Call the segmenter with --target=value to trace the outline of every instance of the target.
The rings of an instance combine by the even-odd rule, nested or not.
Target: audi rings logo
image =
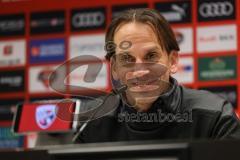
[[[218,20],[235,19],[235,1],[231,0],[227,1],[223,1],[213,2],[199,2],[198,5],[199,7],[198,12],[199,14],[198,19],[199,21]]]
[[[232,14],[234,10],[234,9],[231,3],[226,1],[225,2],[209,3],[204,3],[200,6],[199,10],[201,15],[204,17],[209,17],[224,16],[228,16]]]
[[[101,12],[95,12],[93,13],[79,13],[74,15],[72,19],[72,22],[73,26],[78,28],[85,27],[99,26],[103,25],[103,24],[105,21],[105,17],[103,13]]]

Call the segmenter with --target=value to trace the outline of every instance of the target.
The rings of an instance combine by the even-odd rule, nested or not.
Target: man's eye
[[[125,55],[121,56],[119,60],[121,61],[119,62],[127,62],[125,63],[130,62],[134,62],[134,58],[132,56],[128,55]]]
[[[160,57],[158,53],[154,52],[152,52],[148,54],[147,55],[145,58],[146,60],[151,61],[158,61]]]

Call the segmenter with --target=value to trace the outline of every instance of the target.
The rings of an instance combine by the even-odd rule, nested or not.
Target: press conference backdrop
[[[238,111],[240,104],[238,94],[240,90],[240,79],[239,75],[240,61],[240,35],[239,31],[240,27],[240,0],[146,0],[115,0],[109,1],[101,0],[83,1],[67,0],[43,0],[39,1],[27,0],[0,0],[0,116],[1,124],[6,122],[11,122],[15,104],[19,102],[43,99],[66,98],[78,95],[92,95],[95,93],[89,92],[91,88],[107,91],[111,89],[111,84],[109,78],[109,65],[104,59],[104,33],[112,18],[118,15],[121,11],[131,8],[140,8],[147,7],[156,9],[171,23],[181,50],[180,52],[179,71],[174,76],[180,83],[191,88],[209,90],[229,100]],[[93,55],[103,60],[103,65],[95,81],[90,83],[83,80],[88,65],[81,66],[69,74],[69,69],[63,70],[57,73],[53,76],[53,81],[60,76],[67,77],[64,82],[65,84],[89,87],[89,90],[72,90],[61,83],[59,90],[62,94],[56,93],[50,88],[48,79],[50,74],[62,63],[75,57],[85,55]],[[12,136],[6,136],[6,132],[0,132],[0,144],[4,140],[7,147],[18,147],[20,143],[11,143]],[[93,61],[89,62],[84,62],[99,65]],[[1,130],[8,130],[5,125]],[[5,142],[9,139],[9,143]]]

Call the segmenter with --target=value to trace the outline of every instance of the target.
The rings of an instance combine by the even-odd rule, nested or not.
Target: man
[[[106,44],[107,52],[106,59],[111,63],[111,73],[115,85],[127,86],[127,89],[117,97],[117,101],[108,102],[105,106],[112,105],[112,108],[116,108],[113,112],[98,118],[93,118],[85,127],[81,132],[77,139],[79,143],[100,142],[121,141],[163,139],[161,140],[169,139],[173,140],[178,139],[210,139],[240,138],[240,123],[230,103],[211,93],[204,91],[199,91],[186,88],[178,84],[176,80],[170,76],[178,71],[177,70],[179,48],[175,38],[173,32],[168,23],[157,11],[149,9],[137,9],[125,11],[111,22],[106,34]]]

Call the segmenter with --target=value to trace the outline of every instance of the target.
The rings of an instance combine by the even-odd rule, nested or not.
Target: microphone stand
[[[90,121],[93,120],[94,117],[98,112],[101,108],[101,107],[107,99],[109,97],[113,95],[117,95],[123,93],[127,88],[127,86],[126,85],[122,85],[122,86],[112,90],[103,100],[101,104],[100,104],[98,109],[90,116],[92,117],[88,117],[90,118],[82,124],[84,125],[82,125],[74,136],[72,140],[73,143],[75,143],[77,139],[84,130]]]

